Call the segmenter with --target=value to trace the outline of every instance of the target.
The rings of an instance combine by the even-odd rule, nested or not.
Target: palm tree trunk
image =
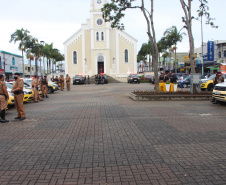
[[[175,45],[175,73],[177,73],[177,65],[176,52],[176,43]]]
[[[30,79],[31,77],[31,57],[30,59]]]
[[[22,74],[23,72],[22,77],[24,77],[24,62],[23,49],[22,50]]]

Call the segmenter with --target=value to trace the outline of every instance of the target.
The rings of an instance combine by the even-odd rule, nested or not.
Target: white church
[[[72,77],[79,74],[92,76],[98,74],[103,73],[116,78],[119,77],[126,77],[131,73],[137,73],[137,40],[125,32],[117,29],[112,29],[109,22],[104,22],[102,15],[101,9],[106,2],[107,4],[107,0],[91,0],[90,11],[90,19],[87,19],[86,24],[82,24],[81,29],[79,30],[64,42],[65,56],[65,73]]]

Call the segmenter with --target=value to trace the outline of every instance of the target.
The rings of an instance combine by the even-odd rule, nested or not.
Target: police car
[[[136,83],[140,83],[140,79],[137,74],[130,74],[127,79],[128,83],[132,83],[132,82]]]
[[[212,98],[216,100],[217,102],[221,104],[226,103],[226,82],[222,82],[224,83],[220,83],[216,85],[215,85],[214,89],[212,93]]]

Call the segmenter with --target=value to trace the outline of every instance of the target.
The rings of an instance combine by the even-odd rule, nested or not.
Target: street
[[[79,185],[87,184],[114,185],[151,184],[155,185],[174,184],[203,184],[207,185],[216,184],[226,185],[226,106],[212,104],[208,101],[134,101],[127,95],[134,90],[154,90],[154,86],[150,84],[138,84],[117,83],[101,85],[71,85],[71,91],[58,91],[49,95],[50,98],[38,103],[29,102],[24,104],[27,119],[23,121],[14,121],[17,114],[15,108],[9,108],[6,112],[6,117],[10,122],[0,124],[0,184],[40,185],[61,184]]]

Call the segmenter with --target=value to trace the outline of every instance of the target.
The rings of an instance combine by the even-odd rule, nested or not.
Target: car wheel
[[[48,94],[49,94],[53,93],[53,89],[50,87],[48,87]]]
[[[187,84],[183,84],[183,87],[186,88],[189,86]]]
[[[213,91],[213,84],[209,84],[207,88],[208,91]]]

